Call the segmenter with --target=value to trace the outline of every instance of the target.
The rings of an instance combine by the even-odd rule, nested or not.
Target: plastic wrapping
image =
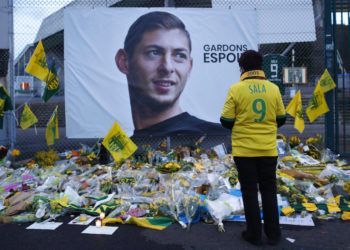
[[[67,186],[64,193],[64,196],[67,197],[69,203],[72,204],[79,206],[83,205],[83,199],[74,189],[69,186]]]
[[[41,192],[42,192],[49,189],[54,190],[58,190],[58,189],[61,179],[58,177],[51,175],[52,176],[48,176],[48,177],[42,185],[36,188],[36,191]]]
[[[197,211],[199,207],[199,197],[195,195],[188,195],[183,198],[183,202],[184,212],[188,223],[187,226],[187,230],[190,230],[190,226],[192,222],[192,220]]]
[[[222,193],[217,200],[206,200],[207,209],[212,217],[218,225],[218,229],[221,233],[222,232],[226,231],[224,229],[223,220],[230,215],[233,214],[242,212],[244,209],[243,202],[241,197],[237,197],[226,193]]]
[[[108,214],[107,218],[114,218],[119,216],[126,211],[128,211],[130,206],[131,206],[131,203],[129,202],[123,202],[122,204],[113,210]]]
[[[322,178],[334,176],[340,180],[347,181],[349,181],[350,179],[350,173],[334,166],[333,164],[327,164],[325,169],[319,174],[319,177]]]
[[[326,148],[327,149],[323,149],[321,153],[321,162],[328,163],[336,162],[337,158],[338,160],[339,154],[334,154],[330,149]]]
[[[294,149],[292,150],[291,151],[291,155],[297,159],[299,163],[306,166],[319,165],[320,163],[321,162],[313,158],[312,157],[305,154],[303,154]]]

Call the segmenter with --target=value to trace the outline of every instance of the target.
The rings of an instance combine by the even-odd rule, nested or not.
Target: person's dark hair
[[[240,67],[242,67],[244,71],[256,70],[260,70],[262,69],[262,65],[263,59],[262,55],[258,52],[254,50],[248,50],[244,52],[243,52],[240,57],[238,61]]]
[[[159,29],[179,29],[183,31],[188,39],[190,52],[191,50],[191,41],[189,33],[186,28],[183,22],[176,16],[170,13],[166,12],[159,11],[155,11],[143,15],[138,18],[130,27],[124,42],[124,48],[128,56],[132,56],[136,46],[142,39],[144,33],[152,31]]]

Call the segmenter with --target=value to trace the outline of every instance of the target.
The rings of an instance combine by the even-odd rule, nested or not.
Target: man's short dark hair
[[[128,31],[127,35],[124,42],[124,48],[128,56],[132,57],[136,46],[142,39],[144,33],[153,31],[159,29],[179,29],[183,31],[188,39],[190,52],[191,50],[191,41],[189,33],[186,28],[183,22],[176,16],[170,13],[166,12],[159,11],[155,11],[143,15],[138,18],[131,26]]]
[[[263,59],[262,55],[258,52],[254,50],[248,50],[244,52],[243,52],[240,57],[238,61],[240,67],[242,67],[244,71],[256,70],[260,70],[262,69],[262,65]]]

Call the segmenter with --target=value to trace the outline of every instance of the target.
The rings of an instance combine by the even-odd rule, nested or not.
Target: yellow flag
[[[56,65],[54,61],[53,61],[50,66],[49,74],[48,74],[46,79],[45,80],[46,84],[44,92],[42,97],[44,101],[45,102],[46,102],[53,96],[57,93],[59,89],[59,85],[60,81],[58,75],[57,76]]]
[[[341,210],[337,204],[335,203],[327,203],[327,208],[329,213],[334,213],[341,212]]]
[[[125,133],[116,121],[108,133],[105,137],[102,143],[105,147],[111,154],[116,162],[119,162],[129,157],[136,151],[137,147],[133,142]]]
[[[140,217],[132,216],[126,220],[124,220],[120,217],[114,218],[106,218],[102,220],[102,225],[119,223],[126,224],[135,224],[138,226],[151,229],[157,230],[161,230],[165,229],[173,223],[172,219],[168,217]]]
[[[26,103],[21,114],[20,121],[20,125],[23,130],[24,130],[30,127],[36,123],[38,122],[38,120],[34,113],[32,111]]]
[[[46,54],[41,40],[40,40],[31,57],[28,64],[25,69],[26,72],[34,76],[43,81],[46,81],[50,71],[47,64],[46,58]]]
[[[48,65],[47,57],[41,40],[40,40],[32,55],[26,68],[25,69],[26,72],[38,78],[46,83],[45,89],[42,99],[46,102],[54,95],[58,92],[59,88],[59,79],[56,70],[56,65],[54,61]]]
[[[322,115],[328,112],[329,110],[324,94],[321,89],[320,84],[317,84],[317,85],[310,100],[306,109],[306,113],[310,122],[312,122],[317,118]]]
[[[55,141],[55,139],[59,139],[58,119],[58,107],[57,105],[47,124],[45,136],[47,144],[48,145],[53,145]]]
[[[286,216],[288,216],[294,213],[295,212],[294,208],[293,208],[289,206],[285,207],[283,207],[281,211],[282,211],[282,213]]]
[[[305,127],[305,125],[303,115],[303,111],[301,94],[300,89],[293,98],[288,105],[286,109],[286,112],[295,118],[294,125],[294,127],[300,132],[298,133],[302,133]]]
[[[336,86],[336,85],[332,78],[327,69],[326,69],[319,80],[317,85],[321,85],[319,86],[322,92],[325,93],[335,88]]]
[[[3,124],[5,111],[12,110],[13,110],[12,101],[7,91],[3,85],[1,83],[0,86],[0,129],[3,129]]]
[[[317,211],[317,208],[315,204],[313,203],[302,203],[302,206],[305,207],[306,210],[312,212]]]
[[[350,220],[350,211],[344,211],[341,216],[341,219],[344,220]]]

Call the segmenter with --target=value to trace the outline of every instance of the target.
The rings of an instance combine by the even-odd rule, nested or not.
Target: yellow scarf
[[[248,78],[255,77],[259,77],[266,78],[265,75],[264,71],[260,70],[251,70],[253,71],[248,71],[242,74],[240,78],[240,81],[242,81]]]

